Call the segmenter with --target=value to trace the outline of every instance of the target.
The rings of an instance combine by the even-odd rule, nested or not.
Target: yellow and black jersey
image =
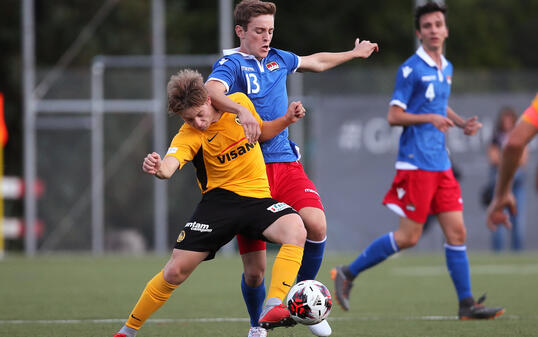
[[[211,124],[207,130],[203,131],[198,130],[184,123],[172,141],[166,156],[172,156],[178,159],[180,163],[179,170],[188,162],[192,161],[197,171],[197,178],[200,189],[204,193],[216,188],[226,189],[242,196],[258,198],[266,198],[271,196],[262,152],[259,143],[249,144],[246,138],[242,127],[236,114],[230,113],[223,113],[219,121]],[[248,108],[262,127],[262,121],[249,98],[241,93],[235,93],[228,96],[232,100]]]

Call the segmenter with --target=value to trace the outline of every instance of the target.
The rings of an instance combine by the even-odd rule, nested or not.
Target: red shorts
[[[398,170],[391,186],[382,203],[400,215],[408,218],[419,223],[425,223],[428,215],[451,211],[463,211],[463,206],[459,184],[455,178],[451,169],[444,171],[402,170]]]
[[[284,202],[292,207],[297,211],[305,207],[314,207],[323,210],[321,199],[313,182],[307,176],[301,163],[297,161],[293,162],[275,163],[266,163],[266,169],[272,198],[280,202]],[[238,247],[241,254],[265,249],[266,245],[264,241],[253,240],[237,235]]]
[[[313,182],[307,176],[301,163],[296,161],[295,162],[277,163],[266,163],[266,169],[272,198],[285,203],[291,206],[297,211],[305,207],[314,207],[323,210],[321,199]]]

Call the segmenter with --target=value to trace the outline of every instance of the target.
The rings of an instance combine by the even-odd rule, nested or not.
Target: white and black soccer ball
[[[327,318],[332,308],[332,298],[327,287],[320,282],[315,280],[305,280],[294,285],[289,291],[286,302],[290,315],[296,322],[307,325],[317,324]]]

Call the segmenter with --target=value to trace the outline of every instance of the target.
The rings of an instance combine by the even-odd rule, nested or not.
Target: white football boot
[[[317,324],[311,325],[308,326],[309,330],[311,331],[313,335],[320,337],[326,337],[331,335],[332,334],[332,330],[327,320],[323,320],[323,321]]]

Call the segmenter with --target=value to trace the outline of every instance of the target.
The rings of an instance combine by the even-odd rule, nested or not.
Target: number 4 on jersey
[[[427,88],[427,89],[425,93],[425,97],[431,102],[435,98],[435,94],[434,87],[433,83],[430,83]]]

